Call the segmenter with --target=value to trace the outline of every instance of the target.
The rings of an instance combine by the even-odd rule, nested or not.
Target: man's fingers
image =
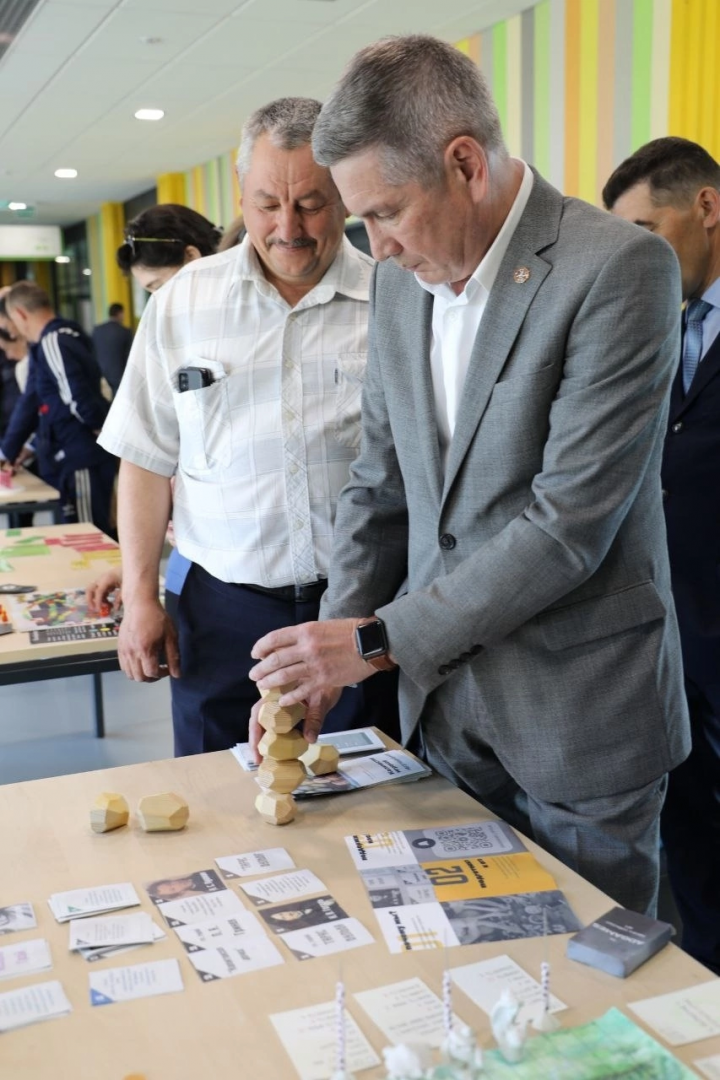
[[[170,621],[168,619],[168,627],[166,631],[165,642],[165,650],[167,665],[170,676],[177,678],[181,677],[180,656],[176,632]]]

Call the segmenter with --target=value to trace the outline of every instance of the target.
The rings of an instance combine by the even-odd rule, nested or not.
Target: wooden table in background
[[[39,591],[52,591],[85,586],[110,567],[119,565],[119,550],[116,544],[90,523],[0,530],[0,584],[31,584]],[[17,631],[0,637],[0,686],[80,675],[92,675],[96,733],[99,738],[104,736],[104,715],[101,677],[103,672],[118,670],[117,639],[80,641],[31,645],[28,632]],[[30,538],[38,542],[28,545],[46,550],[46,555],[20,555],[24,544]],[[0,602],[7,604],[8,598],[0,595]],[[98,539],[87,544],[87,538],[92,536]],[[10,565],[13,569],[3,571],[3,565]],[[46,540],[64,542],[46,544]],[[73,546],[73,538],[77,538],[77,546]]]
[[[0,1038],[0,1075],[11,1080],[121,1080],[134,1072],[150,1080],[192,1080],[240,1077],[250,1080],[295,1080],[296,1074],[267,1016],[272,1013],[332,1001],[341,962],[348,1009],[379,1054],[386,1041],[353,999],[354,992],[418,976],[440,997],[444,955],[437,950],[391,955],[380,934],[368,898],[342,838],[356,833],[465,824],[489,816],[480,805],[439,778],[304,801],[295,823],[280,829],[265,824],[253,810],[257,786],[228,751],[0,787],[0,905],[31,900],[38,916],[38,929],[2,939],[4,943],[40,936],[50,941],[54,964],[52,972],[2,983],[2,990],[59,978],[73,1006],[72,1015],[11,1032]],[[162,920],[142,889],[143,882],[214,867],[214,857],[285,846],[298,867],[315,871],[347,913],[360,919],[375,938],[375,944],[330,957],[298,962],[280,945],[286,964],[212,983],[201,982],[174,933],[151,947],[91,964],[67,951],[68,926],[56,924],[45,902],[52,892],[132,880],[147,912]],[[624,981],[565,959],[566,935],[460,947],[447,951],[451,968],[506,953],[538,980],[543,958],[552,964],[552,991],[570,1007],[559,1016],[564,1028],[600,1017],[608,1008],[710,980],[710,973],[671,944]],[[181,993],[94,1008],[89,1003],[88,970],[178,957],[186,989]],[[180,833],[143,834],[134,811],[142,795],[171,790],[185,796],[191,809],[188,827]],[[610,899],[528,841],[528,846],[554,876],[581,921],[590,922],[612,906]],[[131,808],[130,826],[102,836],[89,829],[89,808],[100,791],[123,792]],[[477,1030],[482,1046],[494,1046],[487,1017],[458,990],[452,1001],[458,1015]],[[720,1052],[720,1037],[674,1050],[685,1063]],[[382,1068],[361,1073],[358,1080],[378,1080]]]
[[[59,492],[29,471],[20,469],[13,478],[13,488],[0,487],[0,514],[8,515],[10,527],[17,526],[21,513],[33,513],[46,510],[52,513],[55,522],[59,522],[61,508]]]

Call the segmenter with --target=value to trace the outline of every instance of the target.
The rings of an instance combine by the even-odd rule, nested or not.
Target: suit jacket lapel
[[[447,460],[443,497],[446,498],[457,475],[488,403],[489,399],[533,299],[551,267],[538,253],[556,241],[563,204],[562,196],[533,170],[535,177],[529,200],[501,264],[487,303],[473,349]],[[525,282],[516,281],[512,272],[521,268],[531,271]]]
[[[682,397],[682,362],[673,386],[671,401],[671,418],[681,413],[692,404],[695,399],[713,377],[720,373],[720,337],[717,337],[706,354],[700,362],[687,394]]]

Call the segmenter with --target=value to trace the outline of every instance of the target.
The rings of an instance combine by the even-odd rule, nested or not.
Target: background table
[[[8,514],[10,527],[17,525],[21,514],[28,512],[32,513],[47,510],[51,512],[55,522],[60,522],[60,495],[58,491],[27,470],[22,469],[13,477],[14,488],[0,487],[0,514]]]
[[[467,823],[489,816],[480,805],[439,778],[305,801],[295,822],[281,829],[266,825],[254,812],[255,783],[226,752],[0,787],[0,904],[33,901],[39,928],[3,938],[3,943],[41,936],[51,941],[54,971],[1,984],[4,990],[52,978],[61,980],[75,1011],[69,1016],[12,1032],[0,1038],[0,1075],[17,1080],[118,1080],[134,1072],[152,1080],[240,1077],[256,1080],[289,1080],[297,1076],[268,1018],[271,1013],[332,1001],[340,968],[346,985],[348,1009],[379,1054],[386,1041],[353,999],[352,993],[419,975],[440,997],[444,956],[434,951],[390,955],[342,837],[355,833]],[[298,961],[279,943],[285,965],[205,984],[193,970],[175,933],[153,946],[91,964],[67,952],[68,926],[56,924],[45,902],[51,892],[131,880],[142,899],[142,908],[163,922],[142,889],[143,882],[213,867],[215,858],[274,846],[286,846],[298,867],[314,871],[345,910],[362,921],[375,938],[375,944],[330,957]],[[564,959],[566,935],[452,948],[447,955],[451,967],[507,953],[538,980],[545,953],[552,964],[552,991],[570,1007],[559,1017],[564,1028],[599,1017],[610,1007],[710,980],[710,973],[671,944],[625,981]],[[185,985],[183,993],[93,1008],[89,1005],[88,970],[178,957]],[[143,834],[134,811],[141,796],[169,789],[184,795],[190,806],[189,826],[181,833]],[[609,899],[546,853],[527,843],[555,877],[581,921],[590,921],[613,905]],[[130,826],[103,836],[90,832],[88,808],[102,790],[123,792],[131,808]],[[484,1046],[494,1046],[487,1017],[457,989],[452,1000],[456,1013],[476,1029]],[[674,1050],[685,1063],[720,1051],[720,1037]],[[361,1073],[358,1080],[374,1080],[383,1073],[380,1068]]]
[[[0,583],[32,584],[40,591],[84,587],[109,568],[119,566],[119,550],[116,544],[91,524],[81,524],[0,530]],[[31,645],[28,632],[18,632],[0,637],[0,686],[79,675],[92,675],[96,735],[104,736],[104,715],[101,676],[103,672],[118,670],[117,639],[80,641]],[[50,552],[42,555],[21,555],[22,548],[29,537],[38,542],[27,546]],[[62,543],[45,544],[46,540],[62,540]],[[0,596],[0,602],[6,604],[8,597]],[[1,570],[8,563],[12,570]]]

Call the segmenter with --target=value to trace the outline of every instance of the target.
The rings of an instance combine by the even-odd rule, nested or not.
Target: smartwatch
[[[378,617],[372,617],[361,621],[355,629],[356,644],[359,655],[369,664],[378,671],[387,671],[394,670],[398,665],[388,657],[389,646],[384,624]]]

